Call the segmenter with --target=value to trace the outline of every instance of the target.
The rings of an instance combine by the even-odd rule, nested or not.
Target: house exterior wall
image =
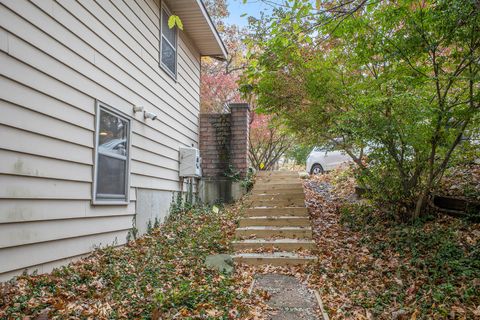
[[[154,0],[83,1],[65,0],[0,0],[0,282],[26,269],[47,272],[53,267],[88,253],[94,246],[125,243],[127,233],[135,218],[141,231],[149,219],[162,218],[168,211],[173,192],[180,190],[178,152],[180,146],[198,146],[200,55],[184,33],[179,33],[177,49],[177,77],[176,81],[159,67],[159,2]],[[130,167],[130,203],[126,205],[92,205],[96,100],[108,105],[130,119],[131,130]],[[158,115],[159,121],[145,120],[142,113],[133,114],[133,105],[139,105]]]

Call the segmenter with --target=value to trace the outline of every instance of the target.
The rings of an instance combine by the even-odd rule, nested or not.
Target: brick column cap
[[[238,108],[239,109],[244,108],[248,110],[250,110],[250,107],[248,103],[230,103],[229,105],[230,109],[234,108]]]

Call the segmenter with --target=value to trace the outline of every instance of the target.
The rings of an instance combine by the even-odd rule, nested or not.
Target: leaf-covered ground
[[[310,282],[319,289],[331,319],[480,319],[480,225],[454,218],[441,216],[409,224],[401,223],[384,213],[380,213],[367,203],[354,197],[354,181],[348,171],[339,171],[313,178],[304,182],[319,252],[319,262]]]
[[[98,250],[86,258],[45,275],[20,276],[15,280],[0,286],[0,319],[215,319],[259,319],[264,309],[261,299],[249,298],[248,291],[253,275],[245,270],[240,270],[231,277],[203,266],[206,255],[228,252],[230,243],[241,210],[240,205],[214,211],[210,207],[192,208],[187,210],[177,207],[173,209],[169,219],[163,226],[152,230],[150,234],[119,248],[109,248]]]
[[[480,201],[480,164],[475,163],[466,164],[452,167],[447,169],[444,177],[441,182],[439,193],[442,195],[451,196],[468,199],[472,201]]]

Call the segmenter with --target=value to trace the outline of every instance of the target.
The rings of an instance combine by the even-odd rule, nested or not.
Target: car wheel
[[[314,164],[311,169],[311,174],[314,175],[323,174],[324,172],[324,171],[323,167],[319,164]]]

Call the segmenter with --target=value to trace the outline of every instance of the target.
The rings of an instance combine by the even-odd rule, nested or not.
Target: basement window
[[[113,110],[98,102],[97,109],[95,147],[95,171],[93,193],[93,202],[96,204],[127,204],[129,200],[129,166],[130,132],[130,121]]]
[[[161,9],[160,28],[160,65],[164,71],[165,71],[172,77],[176,80],[177,66],[177,27],[169,28],[168,23],[169,18],[171,15],[167,8],[163,5]]]

